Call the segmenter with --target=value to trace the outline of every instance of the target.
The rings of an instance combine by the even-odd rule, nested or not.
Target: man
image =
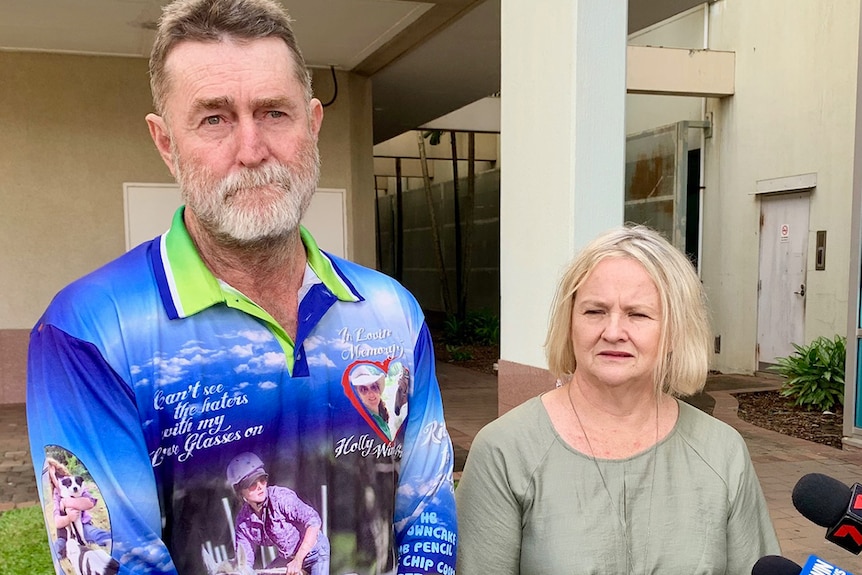
[[[208,557],[225,561],[224,572],[236,567],[234,520],[239,509],[223,471],[237,455],[251,452],[268,462],[267,473],[321,514],[321,531],[331,542],[330,564],[341,573],[451,573],[454,569],[456,533],[452,476],[452,447],[444,424],[427,325],[415,300],[387,276],[323,253],[299,223],[318,182],[317,138],[323,113],[284,11],[272,0],[178,0],[164,9],[149,64],[155,111],[146,118],[155,146],[181,187],[185,205],[175,215],[170,230],[62,290],[31,333],[27,403],[32,457],[39,471],[46,453],[69,452],[96,484],[112,534],[111,552],[123,573],[204,573]],[[347,377],[358,364],[374,365],[385,373],[392,362],[410,374],[407,414],[387,439],[359,401]],[[264,548],[253,564],[265,568],[274,557]],[[274,520],[262,505],[257,518],[262,524]]]

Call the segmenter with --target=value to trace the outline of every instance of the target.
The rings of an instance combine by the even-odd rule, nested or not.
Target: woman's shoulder
[[[540,395],[530,399],[507,412],[483,427],[476,436],[471,446],[471,451],[478,446],[481,449],[491,449],[497,451],[536,451],[540,445],[553,442],[555,435],[549,418]]]
[[[748,453],[744,440],[738,431],[728,424],[679,399],[679,410],[678,432],[685,442],[702,457],[709,460],[722,459],[735,460],[741,457],[748,458]]]
[[[267,491],[269,496],[286,497],[295,497],[296,493],[291,489],[282,485],[267,485]]]
[[[737,430],[725,422],[681,399],[678,400],[680,408],[680,422],[687,426],[697,428],[706,428],[711,430],[716,433],[721,433],[730,436],[741,437]]]

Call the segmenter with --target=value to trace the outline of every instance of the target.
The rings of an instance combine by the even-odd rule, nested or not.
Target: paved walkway
[[[793,488],[800,477],[811,472],[823,473],[851,485],[857,481],[862,482],[862,453],[844,451],[769,431],[740,420],[736,414],[737,403],[730,392],[754,391],[778,388],[776,379],[734,375],[717,375],[709,377],[706,392],[688,401],[736,428],[745,440],[766,496],[771,516],[779,538],[784,556],[802,565],[810,554],[814,554],[855,573],[862,574],[862,557],[855,556],[824,540],[825,529],[815,525],[803,517],[792,505],[791,495]],[[483,425],[496,417],[497,402],[496,377],[439,362],[438,371],[449,430],[455,445],[456,465],[461,465],[474,435]]]
[[[802,565],[809,554],[815,554],[850,571],[862,574],[862,558],[850,554],[823,539],[825,530],[809,522],[796,511],[791,502],[791,490],[802,475],[812,472],[824,473],[849,484],[862,480],[862,453],[844,451],[789,437],[754,426],[736,418],[736,399],[729,393],[776,388],[776,380],[767,378],[719,375],[710,377],[705,393],[689,400],[695,405],[736,428],[746,441],[767,499],[770,512],[785,556]],[[456,469],[461,469],[473,438],[480,428],[497,416],[497,378],[445,363],[438,363],[438,373],[450,435],[455,446]],[[0,511],[37,504],[35,483],[26,436],[26,423],[23,405],[0,406]]]

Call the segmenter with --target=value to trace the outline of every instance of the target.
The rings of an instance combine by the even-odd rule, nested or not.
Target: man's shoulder
[[[326,254],[332,262],[336,272],[351,283],[362,296],[367,298],[367,292],[382,289],[394,291],[413,301],[414,297],[407,288],[394,278],[382,272],[358,263],[329,254]]]
[[[367,266],[326,252],[327,257],[329,258],[335,268],[337,273],[348,276],[350,278],[357,278],[369,281],[375,281],[391,282],[400,285],[395,279],[382,272]]]
[[[134,301],[139,298],[143,292],[153,292],[156,288],[149,256],[149,242],[139,246],[68,284],[57,293],[46,310],[44,320],[53,321],[68,318],[70,314],[78,315],[82,313],[93,314],[123,305],[123,301]]]

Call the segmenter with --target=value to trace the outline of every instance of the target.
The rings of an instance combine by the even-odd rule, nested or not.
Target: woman
[[[759,557],[780,552],[759,483],[743,440],[733,428],[676,399],[702,390],[708,370],[710,333],[701,285],[689,261],[657,233],[639,226],[609,230],[589,244],[566,271],[557,292],[545,346],[550,370],[560,380],[556,389],[531,400],[486,426],[475,438],[456,493],[459,517],[458,574],[707,574],[748,574]]]
[[[285,568],[286,575],[302,575],[305,571],[311,575],[329,575],[329,564],[330,552],[328,539],[321,530],[321,519],[318,512],[301,500],[294,491],[285,487],[268,485],[268,475],[261,460],[256,454],[247,452],[236,456],[228,465],[226,474],[228,482],[243,501],[235,521],[237,551],[242,550],[249,568],[253,567],[255,553],[260,546],[274,545],[279,556],[266,569]]]
[[[51,484],[53,498],[53,517],[56,530],[56,539],[53,544],[53,549],[59,558],[66,558],[66,547],[69,536],[69,530],[74,528],[74,524],[80,519],[83,532],[76,535],[72,533],[71,538],[82,538],[85,544],[94,543],[104,547],[111,543],[111,533],[94,525],[93,521],[92,512],[97,503],[97,499],[90,494],[89,490],[82,486],[77,496],[64,496],[61,483],[64,479],[74,477],[67,466],[52,457],[46,457],[44,469],[48,472]]]
[[[385,373],[375,365],[369,364],[360,364],[351,372],[350,381],[358,397],[386,438],[392,439],[389,425],[389,412],[382,398],[382,393],[385,386]]]

